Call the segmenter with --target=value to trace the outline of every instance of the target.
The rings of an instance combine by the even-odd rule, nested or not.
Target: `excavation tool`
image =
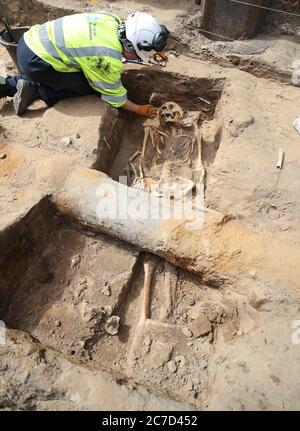
[[[136,60],[128,60],[124,59],[123,61],[122,59],[122,63],[126,63],[124,64],[129,63],[136,64],[146,66],[151,66],[151,64]]]
[[[10,38],[10,41],[9,42],[17,43],[17,41],[16,41],[11,27],[7,19],[6,18],[2,18],[1,21],[4,25]]]

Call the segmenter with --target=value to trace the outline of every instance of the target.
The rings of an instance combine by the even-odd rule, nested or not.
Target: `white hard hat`
[[[128,17],[125,24],[126,32],[126,37],[132,44],[137,55],[143,60],[147,60],[148,56],[140,51],[149,51],[153,50],[158,51],[162,51],[165,47],[169,32],[165,26],[161,26],[154,17],[147,13],[141,12],[133,12]]]

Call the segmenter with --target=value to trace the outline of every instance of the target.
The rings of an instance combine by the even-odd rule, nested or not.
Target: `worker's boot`
[[[9,85],[7,84],[6,79],[5,77],[0,76],[0,99],[6,97],[13,97],[13,91]]]
[[[21,79],[17,83],[17,91],[13,98],[13,102],[15,113],[19,116],[23,114],[26,110],[35,100],[39,99],[39,94],[34,84],[31,82]]]

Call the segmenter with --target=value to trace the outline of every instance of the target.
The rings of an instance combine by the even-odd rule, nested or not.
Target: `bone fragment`
[[[278,155],[278,160],[276,166],[278,169],[282,169],[284,160],[284,153],[282,149],[280,147]]]
[[[152,279],[153,274],[155,267],[155,265],[152,259],[148,257],[147,256],[143,266],[144,268],[144,274],[143,295],[142,302],[140,312],[140,316],[138,325],[143,325],[148,318],[149,318],[150,308],[151,289]]]
[[[130,157],[129,162],[133,162],[141,153],[140,151],[137,151]]]
[[[135,178],[139,177],[138,176],[138,174],[136,168],[134,164],[130,162],[129,164],[134,174]]]
[[[150,132],[150,127],[144,127],[144,137],[142,149],[141,158],[142,160],[145,156],[146,148],[147,148],[147,144]]]

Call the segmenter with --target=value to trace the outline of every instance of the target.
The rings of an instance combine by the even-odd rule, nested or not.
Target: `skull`
[[[183,110],[177,103],[173,102],[168,102],[164,104],[163,104],[160,109],[160,116],[164,122],[171,122],[175,123],[179,121],[178,120],[183,118]]]

